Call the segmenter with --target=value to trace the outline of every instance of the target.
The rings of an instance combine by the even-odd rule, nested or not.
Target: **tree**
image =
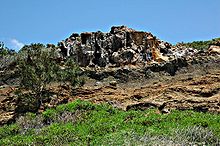
[[[74,86],[80,85],[80,86],[84,84],[84,82],[83,78],[79,77],[80,73],[80,69],[78,65],[76,65],[73,59],[69,58],[68,58],[63,65],[57,72],[57,80],[60,84],[60,86],[65,85],[70,85],[72,87],[76,87]]]
[[[54,49],[49,49],[42,45],[37,44],[33,44],[29,46],[25,46],[25,49],[21,52],[20,53],[18,66],[21,80],[20,85],[25,88],[31,91],[35,96],[37,98],[42,102],[43,95],[43,91],[46,91],[46,86],[52,83],[57,81],[61,83],[62,84],[68,84],[70,81],[70,85],[75,86],[79,83],[80,83],[78,67],[72,62],[67,61],[63,67],[60,66],[56,61],[56,53]]]
[[[16,66],[16,60],[17,52],[16,54],[15,50],[9,49],[6,47],[5,46],[4,42],[1,42],[0,40],[0,70],[3,72],[10,68],[12,68]]]

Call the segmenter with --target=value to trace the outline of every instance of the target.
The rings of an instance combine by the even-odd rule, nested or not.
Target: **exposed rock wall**
[[[135,65],[143,65],[152,61],[156,61],[159,62],[168,60],[167,54],[169,49],[171,48],[171,44],[162,41],[158,39],[149,32],[137,31],[129,28],[125,26],[120,26],[116,27],[112,27],[110,33],[103,33],[99,31],[97,32],[88,32],[79,34],[73,33],[70,37],[63,41],[58,44],[64,57],[69,56],[73,57],[80,66],[87,67],[87,66],[92,67],[96,66],[103,67],[110,67],[110,66],[114,67],[126,65],[130,64]]]

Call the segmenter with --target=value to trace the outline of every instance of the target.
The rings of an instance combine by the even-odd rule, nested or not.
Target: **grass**
[[[202,113],[191,111],[173,111],[169,114],[159,114],[156,109],[152,109],[143,111],[137,110],[124,111],[114,108],[109,105],[105,104],[96,105],[86,101],[76,100],[76,101],[65,105],[61,105],[53,109],[48,109],[40,115],[29,113],[22,117],[21,117],[13,124],[0,127],[0,145],[190,145],[194,144],[201,145],[216,145],[220,144],[220,114]]]

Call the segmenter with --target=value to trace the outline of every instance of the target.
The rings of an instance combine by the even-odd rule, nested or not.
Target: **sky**
[[[109,32],[111,27],[112,26],[125,25],[131,28],[138,30],[150,32],[163,40],[174,44],[178,42],[187,42],[199,40],[207,40],[220,37],[220,0],[107,0],[28,0],[0,0],[0,41],[3,41],[8,48],[19,50],[24,44],[37,43],[41,43],[45,44],[50,43],[56,44],[60,41],[70,36],[74,32],[80,33],[83,32],[98,31]]]

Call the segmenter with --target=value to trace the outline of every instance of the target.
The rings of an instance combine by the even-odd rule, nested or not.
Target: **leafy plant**
[[[42,102],[43,94],[46,90],[46,87],[52,83],[58,81],[61,85],[70,83],[71,86],[74,87],[81,81],[79,78],[79,69],[75,63],[71,60],[66,61],[64,65],[65,66],[60,66],[60,65],[56,60],[56,53],[54,49],[49,49],[44,46],[45,45],[39,44],[31,44],[33,45],[23,47],[19,54],[18,68],[19,70],[21,81],[20,83],[21,87],[25,88],[31,91],[33,95],[37,98]]]
[[[56,73],[56,79],[55,79],[59,84],[60,82],[60,91],[58,93],[60,94],[62,92],[62,88],[61,87],[63,86],[72,87],[73,90],[74,88],[74,87],[78,86],[82,86],[84,84],[84,80],[81,76],[80,78],[80,69],[78,65],[76,64],[75,63],[73,59],[69,58],[67,58],[67,59],[62,66],[57,68]]]
[[[21,81],[20,85],[25,88],[30,90],[34,94],[41,100],[42,96],[42,92],[46,89],[46,86],[54,80],[56,76],[56,72],[55,72],[59,66],[56,64],[55,60],[51,59],[53,58],[53,52],[46,49],[47,48],[41,48],[35,49],[29,48],[26,53],[20,53],[19,60],[18,65],[19,63],[19,70]]]

